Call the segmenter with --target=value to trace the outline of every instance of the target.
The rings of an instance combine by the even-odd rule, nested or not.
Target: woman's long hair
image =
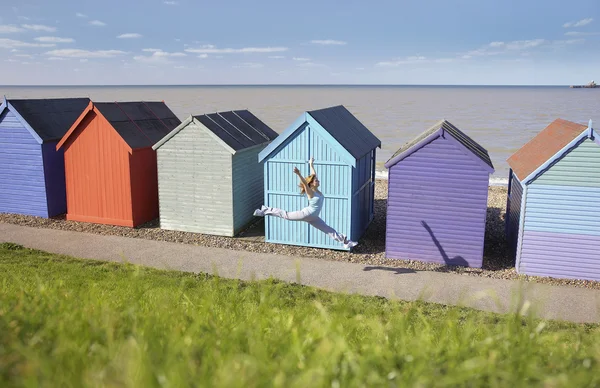
[[[312,187],[312,184],[316,176],[315,174],[308,175],[305,179],[309,187]],[[303,194],[305,193],[305,190],[301,182],[298,186],[300,187],[300,193]]]

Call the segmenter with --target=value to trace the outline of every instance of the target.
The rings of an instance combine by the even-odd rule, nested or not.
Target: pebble
[[[243,239],[247,232],[243,232],[234,238],[160,229],[158,219],[135,228],[67,221],[64,215],[50,219],[13,214],[0,213],[0,222],[35,227],[101,234],[179,243],[210,247],[215,247],[255,252],[308,257],[367,265],[409,269],[421,271],[433,271],[454,273],[466,276],[479,276],[500,279],[520,279],[526,281],[557,285],[565,285],[593,289],[600,289],[600,282],[570,279],[558,279],[546,277],[535,277],[517,274],[514,260],[510,255],[504,233],[507,188],[503,186],[491,186],[489,190],[483,268],[473,268],[436,264],[410,260],[385,259],[385,236],[387,193],[387,180],[377,179],[375,187],[375,217],[368,229],[352,252],[278,244],[274,244]],[[248,230],[258,230],[255,225]],[[263,223],[262,219],[258,219],[257,223]]]

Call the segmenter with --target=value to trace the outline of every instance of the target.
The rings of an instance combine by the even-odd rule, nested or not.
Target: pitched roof
[[[377,147],[381,147],[381,141],[372,133],[350,112],[342,105],[316,110],[306,112],[311,116],[347,150],[355,159],[359,159]]]
[[[273,140],[279,135],[255,116],[247,110],[239,110],[235,111],[219,112],[209,114],[194,116],[195,118],[230,147],[236,151],[262,144]]]
[[[416,146],[424,142],[427,142],[427,139],[432,139],[442,134],[448,134],[451,136],[462,145],[470,152],[492,169],[494,168],[492,162],[486,149],[485,149],[472,139],[448,121],[446,120],[442,120],[412,140],[406,143],[399,149],[398,149],[385,165],[388,168],[392,166],[400,160],[401,160],[405,153],[409,152]]]
[[[94,105],[132,149],[150,147],[160,140],[181,123],[181,122],[167,106],[164,102],[104,102],[100,103],[94,103]]]
[[[550,124],[516,152],[507,159],[509,165],[518,178],[521,181],[531,174],[562,149],[570,143],[589,127],[587,126],[558,118]]]
[[[89,98],[60,98],[56,99],[9,99],[8,102],[39,136],[44,143],[61,139],[85,109],[90,102]]]

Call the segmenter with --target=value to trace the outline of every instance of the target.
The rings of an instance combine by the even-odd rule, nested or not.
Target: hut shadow
[[[439,241],[435,236],[432,230],[429,226],[425,220],[420,222],[430,235],[433,241],[440,253],[446,265],[451,266],[469,266],[468,262],[461,256],[457,256],[450,258],[445,251]]]
[[[376,254],[385,252],[386,225],[387,199],[374,199],[374,217],[363,235],[359,240],[359,245],[353,249],[353,252],[358,253],[365,253]]]
[[[511,252],[505,233],[505,213],[502,208],[494,207],[488,207],[487,212],[483,264],[483,268],[489,270],[503,270],[515,267],[515,261],[514,252]]]
[[[418,271],[412,270],[414,269],[402,268],[395,267],[375,266],[365,266],[362,271],[368,271],[377,270],[393,272],[396,274],[416,273]]]

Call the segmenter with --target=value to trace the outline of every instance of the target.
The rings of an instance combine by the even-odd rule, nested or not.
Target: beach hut
[[[247,110],[237,110],[189,117],[160,141],[152,147],[157,152],[160,223],[162,229],[176,230],[216,235],[234,236],[250,222],[254,219],[253,212],[263,204],[263,167],[258,161],[258,153],[271,141],[277,137],[278,134]]]
[[[482,266],[489,180],[489,175],[494,172],[493,165],[486,150],[448,121],[443,120],[404,145],[384,164],[389,169],[386,238],[386,257],[396,259],[407,259],[451,265],[478,267]]]
[[[323,109],[305,112],[289,127],[259,154],[259,161],[264,162],[264,174],[265,178],[264,199],[266,206],[282,208],[289,211],[298,210],[308,205],[306,196],[300,194],[297,177],[292,170],[296,165],[304,176],[309,174],[308,160],[311,156],[315,158],[315,167],[321,183],[320,189],[326,198],[320,216],[327,224],[354,241],[360,238],[373,218],[374,210],[374,184],[376,147],[381,147],[381,141],[369,131],[364,125],[343,106],[335,106]],[[273,217],[266,217],[265,238],[266,242],[346,250],[342,244],[333,240],[322,232],[303,222],[293,222]]]
[[[507,239],[516,257],[516,271],[529,275],[592,280],[600,281],[600,258],[598,247],[600,236],[600,158],[600,140],[590,121],[588,126],[564,120],[558,118],[549,125],[508,159],[510,167],[506,225]]]
[[[65,178],[63,152],[56,150],[56,144],[72,125],[89,103],[88,98],[42,99],[4,99],[0,106],[0,213],[12,213],[43,217],[52,217],[66,212]]]
[[[158,199],[156,153],[151,147],[181,123],[164,102],[112,102],[98,103],[90,102],[83,112],[57,145],[57,149],[64,149],[67,202],[67,219],[71,220],[133,227],[154,219],[158,217]]]

